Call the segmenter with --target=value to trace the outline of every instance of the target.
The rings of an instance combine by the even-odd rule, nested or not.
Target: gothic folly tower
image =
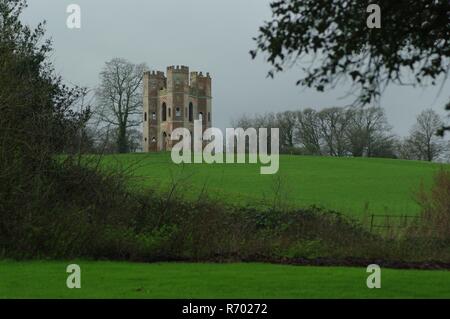
[[[192,136],[194,125],[194,120],[202,120],[204,131],[211,126],[212,111],[211,96],[211,78],[209,74],[203,75],[202,72],[189,72],[188,66],[168,66],[166,75],[160,71],[144,72],[143,131],[143,148],[144,152],[169,151],[172,147],[171,135],[174,129],[181,127],[189,129]]]

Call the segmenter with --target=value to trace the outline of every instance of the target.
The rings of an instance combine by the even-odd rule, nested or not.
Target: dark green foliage
[[[294,261],[300,259],[328,259],[336,263],[344,263],[348,260],[383,260],[394,262],[438,261],[450,263],[450,255],[447,248],[448,239],[425,240],[421,237],[405,237],[398,239],[386,239],[370,233],[357,222],[335,212],[314,207],[294,210],[271,208],[267,209],[229,205],[209,200],[189,201],[173,197],[169,191],[165,196],[150,191],[142,192],[126,188],[126,179],[117,173],[107,175],[66,160],[49,178],[52,182],[51,186],[46,185],[46,196],[15,203],[15,211],[23,213],[1,218],[0,249],[3,257],[20,258],[86,258],[141,261],[189,260],[194,261]]]
[[[78,88],[67,88],[53,73],[51,66],[44,61],[51,49],[48,41],[41,44],[43,33],[42,25],[34,31],[22,25],[18,18],[24,6],[24,0],[0,0],[0,213],[0,257],[21,258],[78,258],[82,257],[148,261],[163,260],[260,260],[269,261],[298,258],[333,258],[339,262],[349,258],[419,261],[432,259],[449,262],[450,258],[446,238],[431,243],[427,242],[411,246],[410,240],[387,240],[369,233],[359,224],[336,213],[316,208],[289,210],[274,207],[266,209],[228,205],[210,200],[202,193],[199,201],[187,201],[174,195],[175,185],[166,196],[151,191],[141,192],[130,188],[124,175],[117,171],[110,173],[98,170],[99,162],[70,154],[79,149],[74,141],[83,129],[90,112],[74,113],[71,108],[86,91]]]
[[[75,113],[71,107],[85,92],[80,88],[69,88],[63,84],[60,78],[54,76],[52,66],[45,61],[51,50],[50,41],[43,41],[44,31],[42,23],[34,31],[21,23],[19,17],[26,4],[21,0],[0,0],[0,229],[3,245],[10,244],[21,238],[25,238],[45,227],[43,216],[38,216],[46,209],[46,205],[58,180],[55,180],[61,169],[55,158],[55,154],[73,149],[73,141],[89,116],[89,111],[82,113]],[[61,205],[60,201],[55,201],[54,205]],[[57,217],[53,216],[53,223]]]
[[[411,82],[408,78],[409,71],[413,74],[413,84],[435,84],[438,77],[447,73],[450,54],[450,2],[446,0],[334,0],[274,0],[271,4],[273,17],[261,27],[256,38],[257,50],[250,52],[254,56],[259,52],[267,53],[267,61],[275,68],[268,74],[273,76],[274,72],[282,71],[286,65],[294,65],[293,61],[306,62],[303,69],[305,75],[297,83],[322,91],[335,85],[339,82],[350,79],[361,91],[358,100],[363,104],[369,103],[378,97],[384,86],[391,82],[399,84]],[[366,11],[369,4],[378,4],[381,9],[381,29],[369,29],[366,24],[366,20],[369,15]]]

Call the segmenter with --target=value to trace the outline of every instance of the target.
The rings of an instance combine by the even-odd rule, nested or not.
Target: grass
[[[368,289],[366,285],[367,274],[365,268],[351,267],[326,267],[292,266],[253,263],[221,264],[161,263],[149,264],[117,262],[74,261],[82,268],[82,289],[70,289],[66,288],[66,266],[73,262],[53,261],[0,261],[0,298],[450,298],[450,271],[399,270],[382,269],[382,289]],[[258,174],[260,165],[252,164],[206,164],[176,165],[171,162],[169,153],[152,154],[133,154],[106,156],[103,160],[104,167],[119,165],[130,169],[134,177],[131,184],[143,188],[151,186],[162,191],[169,188],[172,181],[180,183],[181,189],[189,197],[197,196],[205,186],[210,196],[241,204],[269,203],[275,199],[273,193],[279,188],[280,198],[295,206],[302,206],[315,204],[361,217],[368,210],[376,213],[403,214],[413,214],[419,211],[413,200],[412,194],[422,181],[428,185],[439,165],[422,162],[380,159],[315,157],[305,156],[281,156],[279,174],[272,176]]]
[[[197,196],[205,186],[210,196],[224,199],[235,203],[258,204],[264,202],[270,204],[274,199],[274,193],[280,194],[278,198],[295,206],[317,205],[336,210],[356,216],[360,216],[367,212],[379,214],[414,214],[418,212],[418,207],[413,198],[413,194],[423,180],[426,186],[430,184],[433,175],[440,165],[426,162],[368,158],[345,158],[281,155],[279,173],[275,175],[259,175],[260,164],[193,164],[177,165],[171,162],[170,153],[156,153],[154,154],[131,154],[106,156],[103,160],[103,166],[118,165],[130,168],[136,183],[139,187],[154,186],[161,190],[168,189],[174,180],[185,186],[184,192],[189,196]]]
[[[17,262],[9,261],[0,261],[0,298],[450,298],[450,280],[450,271],[399,270],[389,269],[382,269],[381,280],[381,289],[368,289],[366,285],[367,274],[365,268],[289,266],[251,263],[229,264],[204,264],[170,263],[146,264],[118,262],[101,262],[75,261],[81,268],[81,289],[68,289],[65,284],[68,275],[65,271],[68,264],[73,262],[49,261]]]
[[[331,298],[450,298],[450,271],[406,270],[382,269],[382,289],[368,289],[366,285],[367,274],[365,268],[351,267],[322,267],[296,266],[250,263],[224,264],[163,263],[145,264],[140,263],[77,261],[73,262],[53,261],[0,261],[0,298]],[[422,181],[428,186],[439,165],[423,162],[382,159],[314,157],[308,156],[281,156],[279,174],[272,176],[259,174],[259,164],[204,164],[176,165],[171,162],[170,153],[113,155],[104,157],[102,164],[105,168],[118,165],[129,168],[134,177],[132,185],[142,188],[150,186],[162,191],[167,190],[173,181],[181,184],[181,190],[189,197],[196,197],[205,186],[208,194],[237,204],[251,204],[272,203],[276,188],[280,190],[280,198],[295,206],[318,205],[360,217],[366,212],[397,214],[413,214],[419,212],[412,195]],[[71,263],[80,264],[82,271],[82,289],[68,289],[66,285],[66,266]]]

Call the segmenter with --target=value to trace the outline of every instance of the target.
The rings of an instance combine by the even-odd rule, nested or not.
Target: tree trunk
[[[125,125],[120,125],[118,131],[117,144],[119,153],[127,153],[128,151],[128,146],[126,133],[126,129]]]

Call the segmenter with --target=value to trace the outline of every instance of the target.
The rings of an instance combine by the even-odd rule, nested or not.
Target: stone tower
[[[144,72],[143,131],[143,148],[144,152],[166,151],[172,149],[172,143],[170,137],[174,129],[181,127],[189,129],[192,136],[194,125],[194,120],[201,119],[203,124],[203,132],[211,126],[212,113],[211,96],[211,78],[209,74],[203,75],[202,72],[189,72],[188,66],[168,66],[166,75],[160,71]]]

